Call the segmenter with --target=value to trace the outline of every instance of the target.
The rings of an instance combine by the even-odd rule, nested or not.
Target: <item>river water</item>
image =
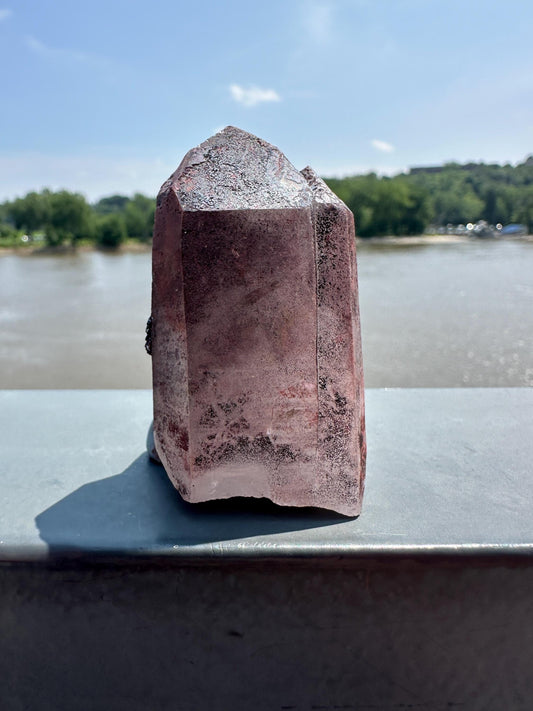
[[[366,387],[422,387],[533,386],[533,243],[514,241],[476,241],[433,245],[362,244],[358,246],[360,297]],[[144,352],[144,327],[150,311],[150,253],[133,253],[118,255],[86,251],[75,255],[0,255],[0,388],[151,388],[150,358]]]

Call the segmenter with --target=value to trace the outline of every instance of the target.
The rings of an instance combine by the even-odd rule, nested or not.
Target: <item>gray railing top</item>
[[[185,504],[169,483],[162,469],[149,461],[143,445],[151,416],[151,391],[0,391],[1,488],[0,505],[0,562],[108,559],[127,562],[167,558],[198,563],[240,559],[347,558],[362,556],[475,555],[533,555],[533,389],[400,389],[367,391],[368,469],[362,516],[353,520],[323,510],[281,508],[262,500],[235,500],[195,505]]]

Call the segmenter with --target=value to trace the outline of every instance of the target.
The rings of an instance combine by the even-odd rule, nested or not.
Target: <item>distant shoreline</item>
[[[373,237],[367,238],[357,238],[357,244],[376,244],[399,245],[411,245],[438,244],[457,243],[472,242],[472,238],[460,235],[433,235],[421,234],[423,235],[403,236],[404,237],[395,236]]]
[[[124,244],[116,249],[104,248],[96,245],[86,244],[75,246],[65,245],[53,246],[34,246],[22,245],[15,247],[0,247],[0,256],[7,255],[31,256],[70,255],[92,252],[100,252],[106,254],[117,255],[131,253],[147,253],[151,252],[152,247],[151,243],[144,243],[131,241]]]
[[[482,238],[470,237],[466,235],[459,235],[421,234],[423,235],[407,236],[402,237],[394,236],[363,238],[357,238],[357,244],[376,244],[399,245],[422,245],[441,244],[464,243],[494,242],[511,241],[525,241],[529,242],[533,241],[533,235],[515,236],[504,236],[492,238]]]
[[[83,244],[78,246],[62,245],[55,247],[22,245],[15,247],[0,247],[0,256],[9,255],[28,256],[71,255],[92,252],[100,252],[105,254],[116,255],[135,253],[151,253],[151,243],[143,243],[131,241],[122,245],[117,249],[108,249],[90,244]],[[474,238],[463,235],[441,235],[437,234],[431,235],[423,234],[412,236],[393,236],[362,238],[357,238],[357,245],[373,245],[406,246],[452,244],[457,243],[516,241],[533,242],[533,235],[501,237],[495,238]]]

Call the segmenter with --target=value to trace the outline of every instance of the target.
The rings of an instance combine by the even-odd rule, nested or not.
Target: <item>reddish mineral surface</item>
[[[151,341],[153,368],[155,448],[171,481],[187,501],[195,502],[239,496],[266,497],[282,505],[321,507],[356,516],[361,508],[366,456],[362,366],[353,215],[309,167],[300,174],[277,148],[239,129],[229,127],[189,152],[159,193],[154,235]]]

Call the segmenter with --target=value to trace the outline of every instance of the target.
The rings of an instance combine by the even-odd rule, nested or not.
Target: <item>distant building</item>
[[[470,162],[465,164],[450,163],[440,166],[419,166],[410,168],[410,174],[438,173],[448,169],[455,169],[469,172],[478,169],[479,167],[492,168],[496,168],[501,167],[497,164],[487,164]],[[533,163],[533,156],[532,161]]]
[[[443,171],[444,166],[421,166],[415,167],[410,168],[409,173],[412,175],[416,174],[429,173],[438,173]]]

